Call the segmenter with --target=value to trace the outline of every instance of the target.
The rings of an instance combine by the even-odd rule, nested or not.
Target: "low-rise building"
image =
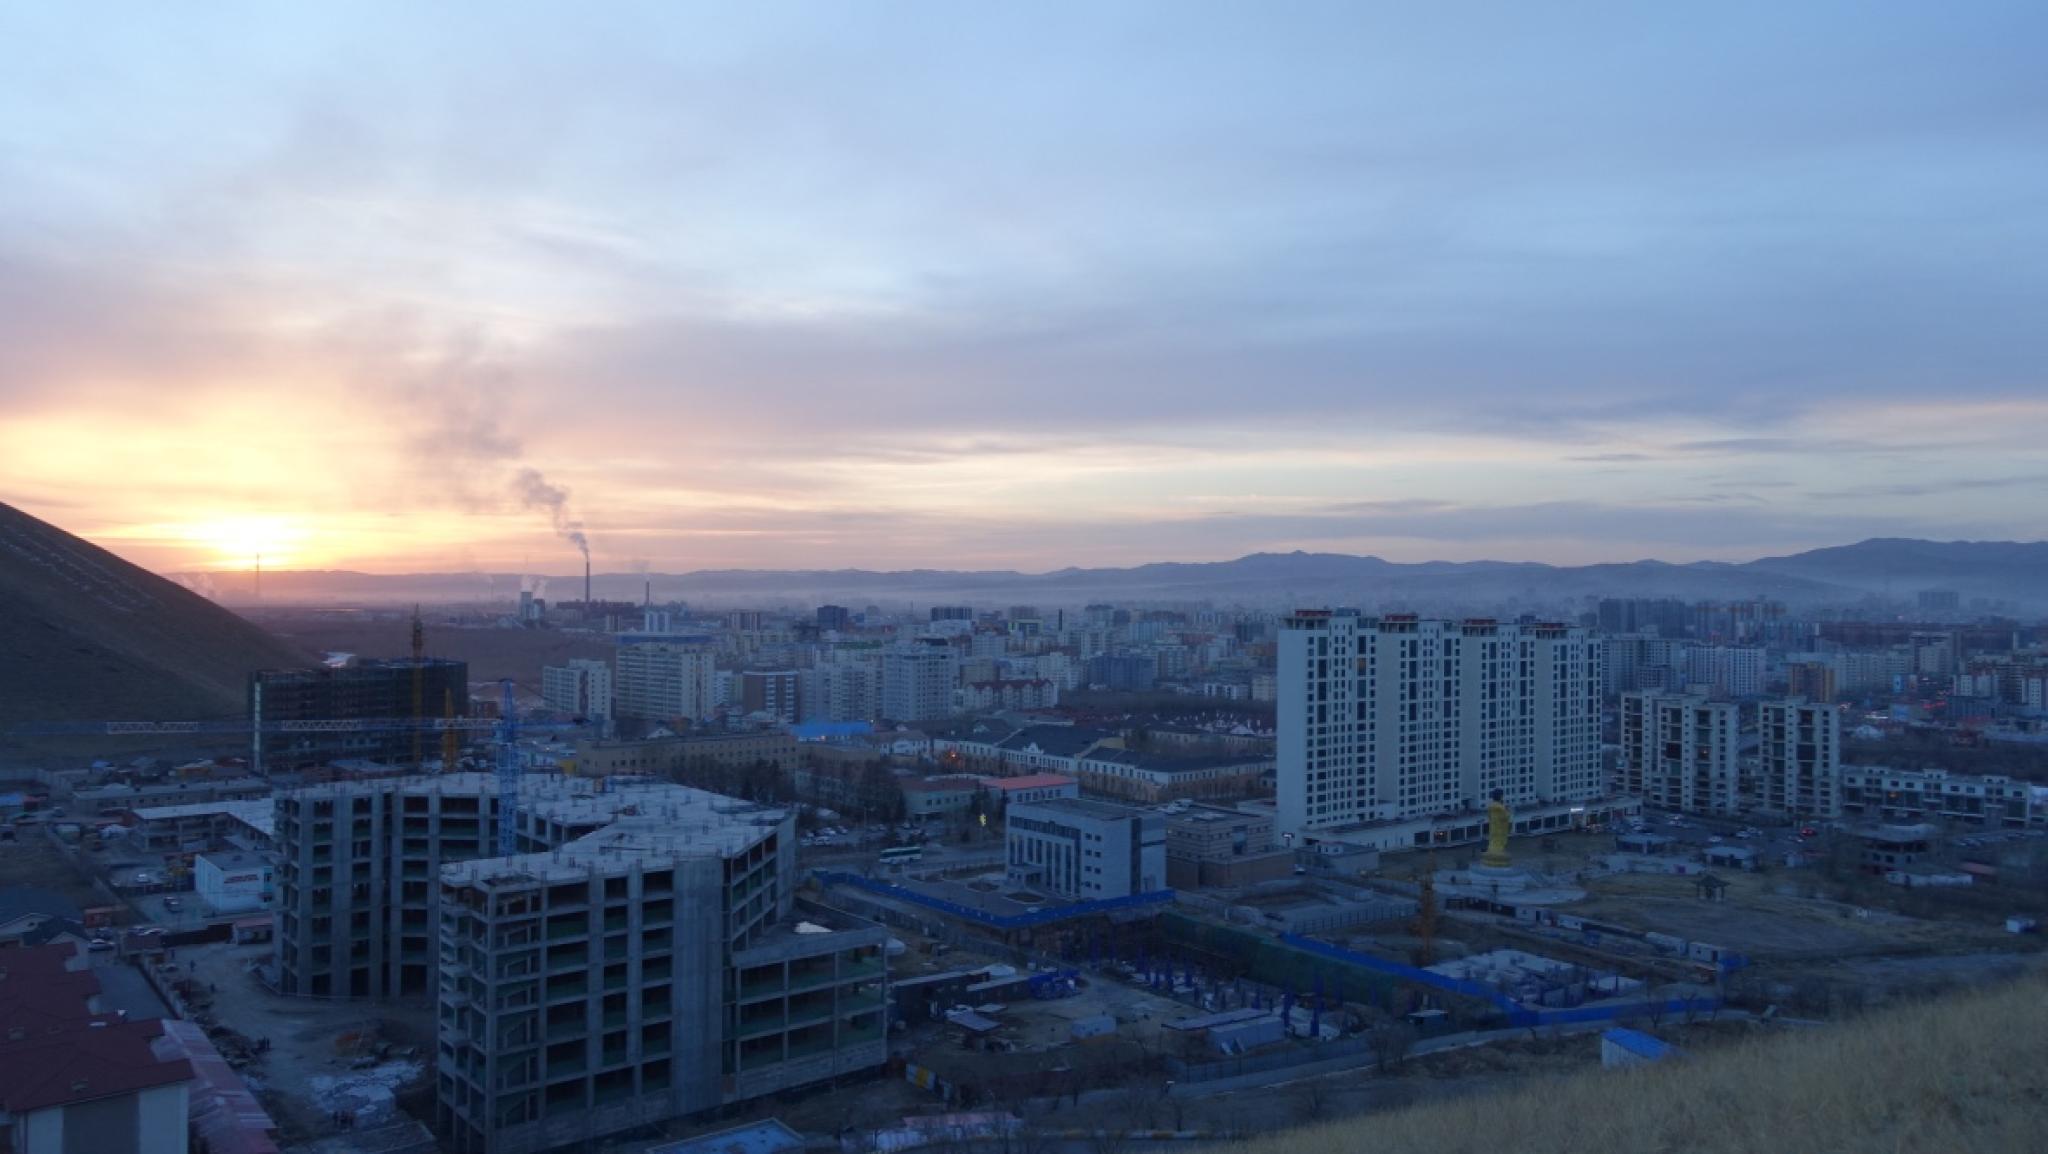
[[[1012,805],[1006,812],[1007,873],[1013,883],[1037,887],[1057,897],[1078,901],[1123,897],[1167,889],[1164,816],[1158,812],[1082,799],[1061,799]]]
[[[0,1146],[12,1154],[79,1154],[120,1151],[141,1154],[187,1154],[189,1091],[194,1075],[192,1064],[165,1044],[162,1020],[128,1020],[101,1007],[99,975],[74,966],[79,957],[69,944],[0,950],[0,1113]]]
[[[1210,756],[1177,756],[1101,747],[1076,760],[1076,773],[1088,793],[1135,802],[1156,803],[1195,798],[1214,799],[1252,796],[1269,792],[1276,762],[1271,754],[1221,754]]]
[[[261,799],[205,802],[168,806],[148,806],[131,809],[121,815],[123,823],[129,828],[129,845],[144,852],[165,854],[200,851],[229,846],[252,850],[267,849],[273,842],[275,827],[275,802],[267,796]]]
[[[194,892],[209,911],[218,914],[244,913],[266,908],[274,895],[273,881],[274,867],[268,855],[244,852],[200,853],[193,861]]]
[[[1906,825],[1887,824],[1856,831],[1854,835],[1861,847],[1861,864],[1864,871],[1881,875],[1895,871],[1908,870],[1930,859],[1938,847],[1939,837],[1936,827],[1925,822]]]
[[[1168,884],[1175,889],[1240,886],[1287,876],[1294,867],[1294,851],[1276,845],[1272,815],[1204,805],[1175,805],[1166,810],[1166,851]]]
[[[1905,770],[1886,767],[1849,765],[1841,767],[1842,811],[1848,816],[1903,822],[1937,819],[1985,827],[2013,829],[2048,826],[2048,787],[2002,776],[1953,774],[1939,769]]]
[[[763,763],[785,771],[794,769],[799,759],[796,738],[785,730],[723,732],[664,737],[638,741],[577,741],[573,767],[578,776],[599,777],[617,774],[646,774],[665,776],[700,767],[745,768]]]

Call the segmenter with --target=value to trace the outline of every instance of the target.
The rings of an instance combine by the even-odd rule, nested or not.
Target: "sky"
[[[1182,3],[898,4],[12,4],[0,18],[0,498],[161,571],[279,568],[576,571],[580,530],[598,568],[1063,568],[1302,549],[1417,559],[1734,560],[1874,537],[2048,538],[2048,4],[2024,3]]]

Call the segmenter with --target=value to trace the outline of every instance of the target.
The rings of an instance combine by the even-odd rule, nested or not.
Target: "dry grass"
[[[1463,1099],[1295,1131],[1248,1143],[1242,1154],[1326,1154],[1330,1151],[1428,1151],[1432,1154],[1541,1154],[1612,1151],[1636,1154],[1747,1154],[1758,1151],[1859,1154],[1997,1154],[2048,1149],[2048,979],[2037,973],[2019,982],[1861,1018],[1848,1024],[1759,1038],[1683,1062],[1623,1071],[1596,1071],[1495,1097]]]

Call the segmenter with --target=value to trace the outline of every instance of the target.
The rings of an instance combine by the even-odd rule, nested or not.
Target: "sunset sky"
[[[598,567],[1065,567],[1315,549],[1414,559],[1738,559],[1881,535],[2040,539],[2048,520],[2048,4],[1831,4],[360,4],[132,5],[16,4],[0,22],[0,498],[160,570],[268,567],[573,572],[581,561],[557,528],[583,523]]]

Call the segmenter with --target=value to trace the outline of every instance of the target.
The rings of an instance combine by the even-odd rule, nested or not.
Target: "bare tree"
[[[1381,1072],[1398,1068],[1417,1041],[1417,1031],[1412,1025],[1404,1021],[1393,1021],[1376,1025],[1371,1033],[1373,1047]]]
[[[1297,1118],[1305,1122],[1320,1120],[1328,1115],[1330,1103],[1330,1089],[1322,1078],[1309,1078],[1298,1083],[1294,1096],[1295,1112]]]

